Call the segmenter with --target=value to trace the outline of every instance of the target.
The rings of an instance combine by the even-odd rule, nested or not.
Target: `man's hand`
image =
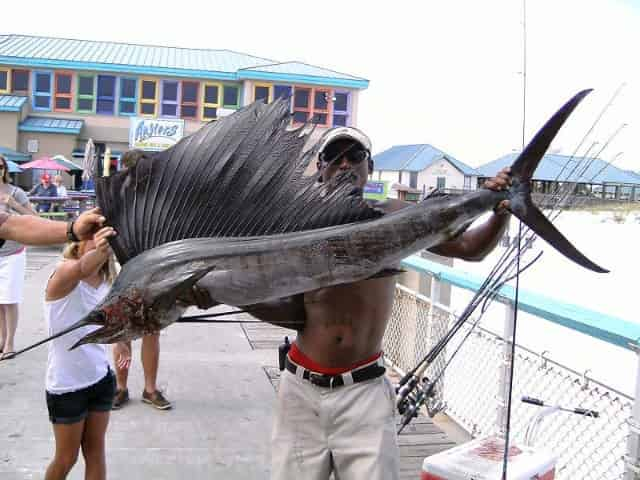
[[[131,362],[131,350],[127,342],[119,342],[113,345],[113,352],[116,365],[120,370],[125,370],[129,369]]]
[[[73,226],[73,232],[80,240],[84,240],[92,238],[93,234],[102,227],[106,219],[102,216],[99,208],[95,208],[93,209],[82,213],[75,222]],[[110,232],[108,236],[115,236],[116,232],[110,226]]]
[[[499,191],[506,190],[512,183],[510,167],[505,167],[494,177],[485,181],[483,187],[495,191]],[[509,200],[504,200],[493,210],[497,214],[502,214],[507,213],[509,206]]]

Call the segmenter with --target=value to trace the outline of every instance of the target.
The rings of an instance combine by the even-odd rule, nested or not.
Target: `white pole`
[[[441,282],[439,278],[435,276],[431,276],[431,283],[430,296],[432,304],[436,303],[440,303],[441,293]],[[433,305],[432,308],[433,310]]]
[[[510,370],[512,361],[511,354],[511,340],[513,337],[515,314],[515,309],[512,302],[505,303],[505,318],[502,336],[504,341],[503,346],[503,360],[500,369],[499,387],[497,399],[497,407],[496,428],[500,435],[504,436],[506,433],[508,394],[509,396]]]
[[[629,429],[629,433],[627,445],[627,454],[625,457],[625,471],[624,480],[633,480],[639,478],[640,468],[640,403],[640,347],[636,344],[631,344],[638,357],[638,361],[636,375],[635,391],[634,404],[632,410],[632,416],[628,419]]]

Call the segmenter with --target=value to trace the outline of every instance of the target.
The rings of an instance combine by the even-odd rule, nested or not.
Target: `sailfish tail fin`
[[[518,157],[511,167],[512,183],[509,200],[510,204],[510,211],[538,235],[566,257],[587,269],[601,273],[609,272],[585,256],[561,233],[554,226],[534,204],[531,197],[531,178],[538,165],[558,131],[577,106],[592,90],[588,89],[578,93],[560,108],[546,123],[539,131]]]

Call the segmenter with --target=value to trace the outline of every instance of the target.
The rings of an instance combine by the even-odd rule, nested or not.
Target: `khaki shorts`
[[[277,411],[272,438],[272,479],[279,480],[303,479],[308,480],[328,480],[333,471],[336,480],[395,480],[399,478],[399,456],[395,420],[395,393],[392,385],[386,376],[333,389],[319,387],[284,370],[280,382]]]

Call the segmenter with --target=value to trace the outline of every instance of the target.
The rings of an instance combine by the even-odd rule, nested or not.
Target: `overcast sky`
[[[127,1],[113,0],[101,2],[67,0],[63,2],[2,2],[2,32],[190,47],[230,49],[282,61],[301,61],[370,79],[370,87],[361,96],[359,126],[372,137],[375,153],[396,144],[429,143],[476,167],[522,146],[522,84],[523,56],[521,0],[371,1],[354,0],[305,2],[299,0],[264,2]],[[563,102],[582,88],[596,88],[576,112],[551,148],[571,155],[602,108],[621,84],[627,84],[585,145],[598,141],[602,143],[623,123],[629,124],[601,155],[609,161],[620,152],[616,165],[640,171],[640,66],[638,50],[640,43],[640,0],[528,0],[527,5],[527,85],[526,139],[530,138],[535,131]]]

